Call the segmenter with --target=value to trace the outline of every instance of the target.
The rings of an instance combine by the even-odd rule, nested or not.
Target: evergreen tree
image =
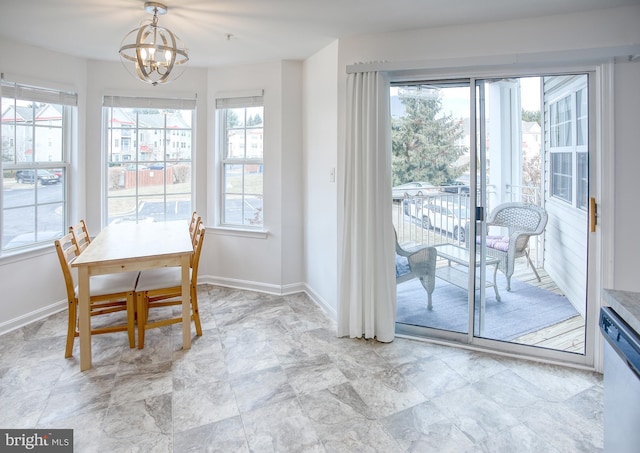
[[[405,108],[405,113],[402,117],[392,120],[392,150],[393,186],[412,181],[426,181],[436,186],[451,183],[466,170],[466,166],[455,166],[456,161],[469,149],[455,144],[464,136],[462,121],[453,118],[451,114],[442,114],[442,101],[440,96],[405,96],[401,94],[399,98]]]

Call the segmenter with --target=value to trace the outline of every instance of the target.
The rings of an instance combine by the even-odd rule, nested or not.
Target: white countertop
[[[640,292],[634,292],[609,289],[604,289],[603,292],[604,301],[631,327],[636,331],[640,333]]]

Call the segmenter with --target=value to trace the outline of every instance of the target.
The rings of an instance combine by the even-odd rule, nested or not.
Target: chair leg
[[[525,254],[527,258],[528,262],[530,266],[537,278],[539,282],[541,282],[541,278],[538,273],[531,259],[530,258],[528,251],[525,251]]]
[[[131,348],[135,348],[135,314],[136,310],[135,308],[136,304],[135,297],[135,293],[132,291],[128,292],[126,301],[127,307],[127,329],[130,347]]]
[[[77,312],[77,305],[75,301],[69,303],[68,312],[68,328],[66,344],[65,351],[65,358],[71,357],[73,349],[76,330]]]
[[[198,307],[197,296],[197,291],[196,287],[192,285],[191,288],[191,295],[192,315],[196,329],[197,336],[202,336],[202,330],[199,313]]]
[[[143,349],[144,347],[145,332],[146,316],[146,293],[142,292],[138,292],[136,295],[136,299],[137,311],[136,309],[138,328],[138,349]]]

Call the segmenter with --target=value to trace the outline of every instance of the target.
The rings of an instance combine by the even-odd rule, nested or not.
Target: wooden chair
[[[128,272],[115,274],[92,276],[90,282],[90,316],[96,316],[123,311],[127,311],[127,323],[123,325],[111,325],[91,329],[91,334],[97,334],[128,331],[129,344],[132,349],[135,345],[135,318],[134,291],[139,272]],[[68,326],[65,357],[71,357],[75,337],[80,336],[77,328],[78,320],[78,297],[77,288],[74,282],[71,263],[80,253],[73,233],[69,233],[54,242],[65,281],[69,306],[68,313]]]
[[[138,348],[142,349],[144,345],[145,330],[183,322],[182,316],[149,321],[149,311],[154,308],[181,305],[182,277],[180,267],[169,267],[143,270],[140,275],[136,289],[137,319],[138,325]],[[194,253],[191,258],[190,279],[191,315],[190,320],[195,322],[197,336],[202,336],[202,331],[197,300],[197,280],[199,261],[206,229],[201,219],[195,226],[195,236]]]
[[[202,220],[200,216],[198,215],[196,211],[195,210],[192,214],[191,219],[189,225],[189,232],[191,236],[192,240],[192,242],[195,247],[195,235],[197,228],[196,228],[198,224]]]
[[[80,253],[90,244],[91,240],[86,224],[85,220],[80,220],[77,224],[69,227],[69,232],[73,234],[78,247]]]

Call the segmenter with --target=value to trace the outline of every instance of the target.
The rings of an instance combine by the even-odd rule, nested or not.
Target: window
[[[572,198],[572,153],[553,153],[551,156],[551,173],[552,195],[566,201],[571,202]]]
[[[231,226],[251,228],[262,228],[264,224],[263,219],[263,147],[264,113],[262,96],[217,99],[216,103],[219,138],[220,179],[221,183],[219,203],[220,207],[220,225]]]
[[[2,196],[0,203],[2,210],[0,225],[2,236],[1,249],[3,253],[24,249],[43,243],[49,244],[66,232],[68,217],[68,205],[67,176],[69,172],[73,126],[76,120],[77,94],[18,84],[2,80],[0,84],[1,101],[0,110],[2,121],[0,131],[2,147],[2,160],[0,164],[3,177]]]
[[[588,110],[587,75],[559,77],[554,78],[557,88],[563,93],[562,98],[554,100],[548,105],[549,123],[550,179],[550,191],[552,197],[565,201],[583,210],[587,210],[588,194]],[[550,84],[548,77],[546,83]]]
[[[193,210],[192,201],[193,116],[196,100],[105,97],[103,103],[107,192],[106,215],[107,223],[128,222],[188,220]],[[119,140],[123,147],[117,146]]]

